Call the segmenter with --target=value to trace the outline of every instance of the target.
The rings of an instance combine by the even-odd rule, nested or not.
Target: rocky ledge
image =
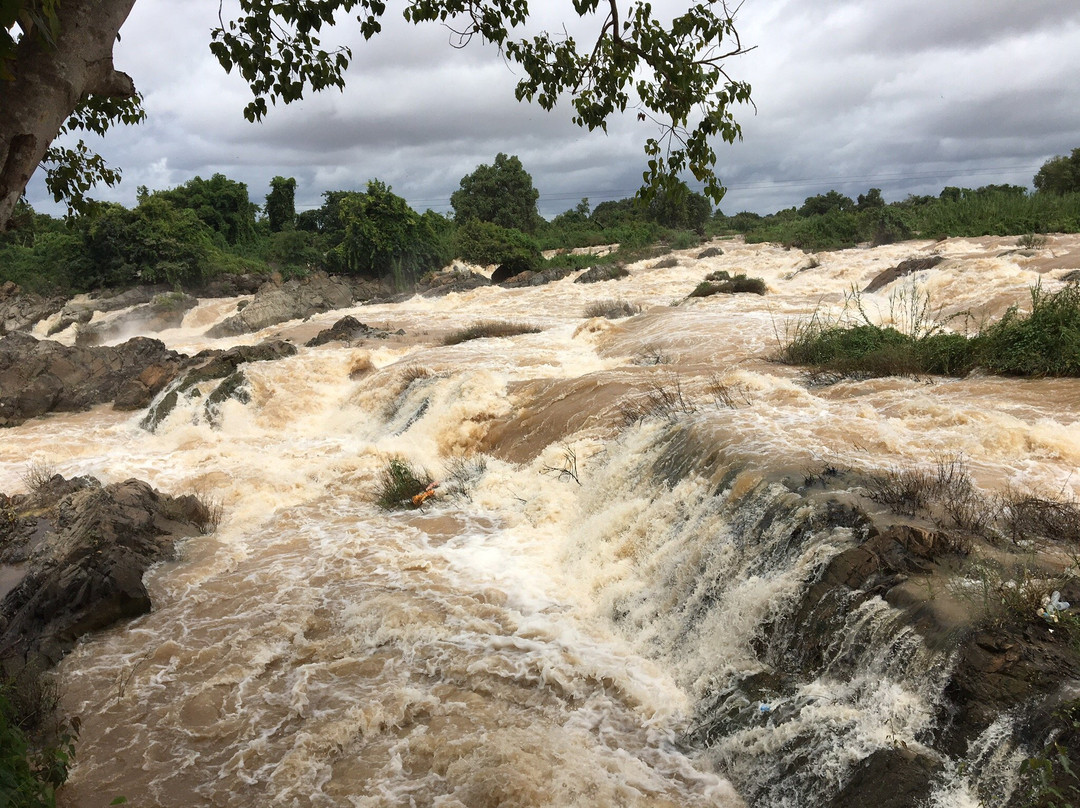
[[[177,540],[209,531],[214,525],[217,516],[204,502],[193,496],[170,497],[135,479],[105,486],[90,476],[66,479],[56,474],[50,478],[37,480],[32,493],[12,496],[0,494],[0,567],[8,584],[0,592],[0,667],[11,676],[26,668],[41,670],[56,663],[81,636],[150,611],[151,603],[142,578],[151,565],[174,557]]]

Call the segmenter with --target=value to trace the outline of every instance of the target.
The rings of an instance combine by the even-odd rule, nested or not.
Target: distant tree
[[[882,208],[885,204],[880,188],[870,188],[866,195],[858,194],[856,205],[857,209],[861,211]]]
[[[624,199],[604,201],[595,206],[589,218],[603,229],[613,228],[625,224],[640,221],[644,218],[645,206],[637,198],[628,198]]]
[[[524,168],[518,157],[499,153],[492,165],[483,164],[461,179],[459,190],[452,193],[450,200],[455,212],[455,221],[461,224],[474,220],[493,223],[501,227],[516,229],[526,233],[534,233],[540,221],[536,206],[539,193],[533,186],[532,177]]]
[[[410,207],[404,199],[392,193],[390,187],[378,180],[370,180],[365,193],[348,193],[336,199],[340,218],[344,227],[343,240],[333,248],[328,256],[335,268],[351,273],[394,279],[400,285],[404,285],[425,272],[440,268],[448,261],[445,219],[431,212],[420,215]]]
[[[1080,148],[1074,148],[1069,157],[1059,156],[1050,159],[1041,167],[1034,177],[1034,185],[1037,191],[1061,195],[1071,193],[1080,192]]]
[[[266,198],[265,212],[268,220],[270,231],[274,233],[293,228],[296,220],[295,201],[296,179],[276,176],[270,181],[271,191]]]
[[[215,173],[208,181],[198,176],[174,189],[154,192],[150,199],[162,199],[181,209],[190,210],[214,231],[220,234],[229,245],[249,242],[254,237],[256,205],[250,202],[246,183],[231,180],[219,173]]]
[[[646,218],[666,228],[689,230],[704,234],[704,227],[712,213],[712,207],[708,199],[703,195],[692,191],[683,182],[671,188],[667,194],[653,198],[646,209]]]
[[[798,208],[798,215],[804,217],[822,215],[834,211],[844,212],[852,210],[855,204],[851,198],[831,189],[825,194],[806,198],[802,207]]]

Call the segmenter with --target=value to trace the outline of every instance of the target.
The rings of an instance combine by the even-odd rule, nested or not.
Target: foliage
[[[706,280],[701,283],[690,293],[688,297],[706,297],[718,294],[750,293],[760,295],[766,294],[767,287],[763,279],[748,277],[744,274],[739,274],[731,278],[727,278],[716,281]]]
[[[593,318],[600,317],[608,319],[616,319],[633,316],[641,312],[641,306],[624,300],[602,299],[594,302],[585,309],[583,316],[587,318]]]
[[[514,229],[530,234],[535,232],[540,220],[535,206],[540,193],[533,187],[532,177],[524,168],[518,157],[499,153],[492,165],[483,164],[461,179],[459,189],[451,194],[450,201],[455,211],[455,220],[459,225],[473,221],[488,222],[507,229]]]
[[[1076,193],[1080,192],[1080,147],[1072,150],[1070,156],[1057,156],[1047,161],[1034,176],[1033,183],[1037,191],[1059,195]]]
[[[455,255],[469,262],[481,265],[496,265],[506,268],[511,276],[524,271],[537,269],[542,262],[542,255],[535,240],[520,230],[502,227],[494,223],[472,219],[457,228],[452,239],[453,251]]]
[[[74,746],[78,731],[78,720],[73,720],[70,725],[62,725],[54,742],[35,749],[27,736],[28,727],[25,717],[21,717],[16,693],[12,682],[3,682],[0,686],[0,797],[3,805],[9,805],[15,808],[56,808],[56,790],[66,781],[74,753]]]
[[[378,484],[375,503],[384,510],[394,510],[414,507],[412,499],[426,490],[433,481],[427,472],[414,466],[405,459],[396,456],[389,459],[381,474]]]
[[[516,99],[534,101],[549,112],[561,98],[569,98],[574,123],[589,130],[606,129],[608,118],[636,106],[640,120],[653,120],[660,130],[644,144],[649,166],[642,176],[650,195],[668,193],[684,170],[704,184],[706,195],[718,202],[724,191],[714,172],[716,155],[709,140],[718,136],[730,143],[742,135],[730,107],[750,100],[750,85],[730,78],[724,60],[744,52],[730,10],[722,3],[697,3],[665,25],[658,21],[650,3],[634,3],[623,17],[617,0],[607,3],[599,16],[600,0],[581,0],[573,5],[578,17],[595,16],[603,21],[594,41],[581,43],[565,33],[540,33],[530,38],[512,39],[511,30],[526,23],[530,12],[524,0],[493,0],[480,4],[467,0],[410,0],[402,12],[410,23],[438,22],[449,25],[459,47],[476,38],[498,47],[505,58],[524,71],[515,91]],[[236,69],[254,94],[244,113],[249,120],[260,120],[268,111],[267,103],[296,101],[307,91],[344,86],[344,73],[353,55],[350,48],[323,49],[320,32],[343,14],[356,13],[365,40],[379,34],[387,4],[382,0],[323,0],[319,2],[240,0],[240,14],[212,32],[211,50],[227,72]]]
[[[827,194],[809,197],[805,200],[803,206],[798,209],[798,215],[802,217],[819,216],[827,214],[833,211],[844,212],[852,210],[855,206],[851,198],[841,194],[834,190],[830,190]]]
[[[1080,376],[1080,285],[1072,283],[1051,295],[1037,286],[1031,290],[1032,310],[1026,316],[1013,306],[1002,317],[971,336],[944,331],[944,323],[931,321],[928,299],[907,302],[905,330],[873,324],[861,308],[856,322],[830,321],[817,314],[795,326],[782,345],[777,360],[787,364],[803,364],[845,375],[881,376],[925,373],[963,375],[978,366],[994,374],[1028,376]]]
[[[541,329],[531,325],[502,321],[480,321],[450,334],[443,340],[443,344],[448,346],[455,345],[468,341],[485,338],[503,338],[525,334],[538,333]]]
[[[340,219],[344,226],[343,239],[330,252],[327,259],[332,268],[349,273],[394,279],[401,287],[427,272],[439,268],[449,261],[445,222],[439,215],[429,211],[423,215],[418,214],[400,197],[392,193],[390,187],[376,179],[368,182],[366,193],[347,193],[337,201]]]
[[[153,193],[151,197],[165,200],[180,210],[190,210],[213,231],[220,234],[230,246],[250,241],[254,237],[256,206],[250,202],[246,184],[229,179],[222,174],[216,172],[208,181],[197,176],[182,185],[172,189]]]
[[[295,203],[295,197],[296,179],[276,176],[270,181],[271,191],[266,198],[265,211],[271,233],[277,233],[294,227],[296,218]]]

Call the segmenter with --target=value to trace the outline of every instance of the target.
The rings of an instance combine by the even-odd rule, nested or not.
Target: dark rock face
[[[436,297],[454,292],[458,293],[490,285],[494,281],[481,274],[456,266],[451,269],[426,275],[417,283],[416,293],[426,297]]]
[[[0,339],[0,426],[15,426],[31,418],[51,412],[81,411],[98,404],[119,400],[119,409],[144,407],[179,371],[182,357],[157,340],[139,337],[114,347],[102,348],[68,347],[49,340],[39,341],[28,335],[16,333]]]
[[[306,347],[316,347],[333,341],[350,342],[365,338],[386,339],[390,336],[390,332],[380,329],[370,327],[360,322],[351,316],[346,316],[337,321],[333,326],[322,331],[306,343]]]
[[[243,274],[232,274],[222,275],[214,278],[195,290],[198,297],[211,298],[232,297],[249,294],[254,294],[267,280],[266,276],[247,273]]]
[[[718,247],[707,247],[699,253],[696,257],[699,260],[714,257],[722,256],[724,253],[722,249]]]
[[[127,308],[149,304],[157,297],[167,295],[170,291],[168,286],[159,284],[151,286],[138,286],[113,295],[71,300],[62,307],[60,319],[50,328],[49,335],[62,331],[74,324],[84,325],[90,322],[95,312],[109,312]]]
[[[0,336],[17,331],[28,331],[38,322],[60,310],[65,302],[62,297],[47,298],[33,294],[23,294],[18,286],[9,280],[0,286]]]
[[[544,285],[567,277],[573,270],[567,267],[552,267],[541,271],[527,271],[518,273],[502,281],[495,281],[505,288],[519,288]],[[492,279],[495,280],[495,274]]]
[[[370,299],[386,291],[380,282],[365,280],[351,280],[318,272],[302,279],[293,279],[281,283],[269,282],[262,285],[251,302],[235,315],[207,330],[207,337],[216,338],[254,332],[273,325],[291,320],[305,318],[328,311],[352,306],[356,301]]]
[[[828,808],[847,808],[851,806],[874,806],[878,808],[910,808],[921,804],[929,798],[935,778],[942,770],[942,764],[933,758],[903,748],[876,750],[860,762],[851,778],[834,798],[828,803]]]
[[[610,280],[616,280],[624,277],[628,277],[630,273],[623,266],[616,264],[611,265],[602,265],[591,268],[575,279],[575,283],[591,283]]]
[[[908,259],[895,266],[880,273],[862,290],[869,293],[876,292],[898,279],[913,273],[930,269],[936,266],[945,260],[943,256],[934,255],[929,257]]]
[[[191,496],[174,498],[157,492],[147,484],[136,480],[105,486],[92,478],[65,479],[56,475],[31,495],[0,496],[0,563],[23,565],[23,577],[0,602],[0,664],[17,668],[29,664],[53,665],[70,650],[79,637],[150,610],[150,599],[141,578],[152,564],[173,557],[176,539],[196,535],[211,526],[212,515],[203,503]]]
[[[239,346],[226,350],[209,350],[200,352],[185,362],[186,370],[174,386],[151,407],[140,426],[153,432],[176,406],[180,396],[188,393],[196,384],[215,379],[225,379],[236,374],[240,365],[251,362],[276,360],[297,354],[297,348],[291,343],[281,340],[268,340],[253,346]],[[215,402],[215,408],[227,397],[243,400],[237,391],[241,386],[239,382],[232,388],[228,387]],[[211,394],[212,399],[220,387]]]

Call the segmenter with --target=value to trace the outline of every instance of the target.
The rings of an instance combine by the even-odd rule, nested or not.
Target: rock
[[[370,327],[360,322],[351,316],[345,316],[339,320],[332,326],[320,332],[306,343],[306,347],[316,347],[332,341],[352,342],[362,338],[388,339],[390,332]]]
[[[903,261],[899,264],[878,274],[862,291],[869,293],[876,292],[900,278],[916,272],[923,271],[933,268],[945,260],[943,256],[933,255],[922,258],[913,258]]]
[[[527,271],[519,273],[499,282],[499,285],[505,288],[519,288],[544,285],[565,278],[575,270],[569,267],[551,267],[540,271]]]
[[[291,343],[281,340],[268,340],[253,346],[239,346],[226,350],[208,350],[200,352],[185,362],[185,370],[173,385],[150,408],[139,426],[153,432],[175,407],[181,395],[196,393],[195,386],[202,382],[229,377],[236,373],[240,365],[250,362],[269,361],[295,355],[298,349]],[[221,400],[230,396],[225,394]]]
[[[422,277],[416,286],[416,293],[426,297],[440,296],[453,292],[458,293],[490,285],[493,281],[485,276],[458,266],[454,266],[450,269],[434,273],[429,273]]]
[[[722,249],[718,247],[708,247],[701,251],[696,257],[699,260],[714,257],[722,256],[724,253]]]
[[[846,808],[857,805],[874,806],[878,808],[907,808],[924,804],[930,795],[936,777],[943,769],[941,762],[925,754],[903,747],[888,749],[878,749],[871,753],[857,765],[850,779],[827,805],[831,808]]]
[[[130,311],[106,324],[80,328],[76,338],[76,345],[95,345],[114,340],[126,335],[156,332],[180,326],[186,313],[198,304],[197,298],[183,293],[170,292],[155,296],[149,303],[136,306]]]
[[[177,539],[196,535],[210,527],[214,516],[202,502],[191,496],[174,498],[158,492],[138,479],[106,486],[91,478],[67,480],[56,475],[33,494],[0,498],[15,519],[0,521],[0,562],[24,564],[23,577],[0,602],[0,648],[5,649],[5,663],[10,665],[55,664],[81,636],[150,610],[151,602],[141,578],[151,565],[172,557]]]
[[[0,337],[16,331],[29,331],[38,322],[54,314],[63,307],[64,298],[60,297],[46,298],[36,294],[23,294],[19,286],[8,280],[0,288]]]
[[[614,280],[629,276],[629,271],[619,264],[614,264],[610,265],[602,265],[591,268],[583,273],[575,279],[575,283],[592,283],[601,281]]]
[[[16,333],[0,339],[0,426],[14,426],[46,413],[81,411],[95,405],[121,399],[121,409],[139,406],[162,389],[179,371],[182,357],[157,340],[138,337],[114,347],[69,347],[50,340],[38,340],[28,335]]]
[[[220,411],[221,404],[227,400],[232,399],[246,405],[251,401],[250,389],[247,378],[242,371],[236,371],[224,379],[208,396],[204,404],[204,413],[208,422],[214,428],[220,427],[221,416]]]
[[[233,297],[242,295],[255,294],[258,290],[267,280],[266,276],[249,273],[242,274],[228,274],[220,275],[193,290],[198,297],[209,298]]]
[[[301,279],[293,279],[279,283],[271,281],[262,285],[251,302],[236,314],[209,329],[206,334],[210,339],[254,332],[282,322],[305,318],[328,311],[352,306],[355,301],[370,299],[385,291],[384,286],[374,281],[362,280],[350,280],[318,272]]]
[[[1067,283],[1075,283],[1080,282],[1080,269],[1075,269],[1065,273],[1065,274],[1061,276],[1060,280]]]

